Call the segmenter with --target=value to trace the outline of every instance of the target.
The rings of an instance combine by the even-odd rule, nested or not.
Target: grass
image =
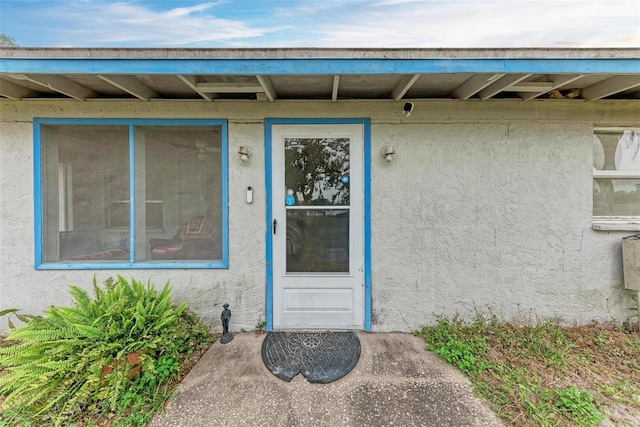
[[[489,402],[493,410],[506,424],[516,426],[595,426],[604,424],[618,426],[637,426],[640,419],[640,334],[629,326],[607,323],[597,323],[576,327],[562,327],[550,321],[536,326],[518,326],[493,320],[479,320],[469,323],[454,319],[439,319],[437,325],[424,327],[415,333],[425,338],[426,349],[434,352],[467,375],[472,382],[475,393]]]

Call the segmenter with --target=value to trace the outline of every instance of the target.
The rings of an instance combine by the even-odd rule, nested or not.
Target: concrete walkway
[[[311,384],[300,374],[288,383],[275,377],[264,365],[261,358],[261,346],[265,335],[250,332],[237,334],[230,344],[215,343],[192,370],[169,401],[165,413],[156,415],[149,427],[250,426],[454,426],[498,426],[502,425],[484,403],[473,396],[469,381],[458,371],[425,350],[423,340],[410,334],[390,333],[357,333],[361,343],[361,357],[356,367],[347,376],[328,384]]]

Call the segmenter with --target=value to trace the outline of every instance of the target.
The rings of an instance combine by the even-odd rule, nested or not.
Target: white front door
[[[364,329],[364,221],[363,124],[274,124],[271,129],[272,186],[271,213],[273,329]]]

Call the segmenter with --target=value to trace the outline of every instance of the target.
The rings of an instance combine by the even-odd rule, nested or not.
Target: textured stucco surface
[[[16,307],[33,314],[52,304],[68,304],[67,286],[74,283],[89,289],[94,275],[100,281],[117,274],[162,284],[170,280],[177,300],[189,299],[192,308],[217,327],[222,303],[230,302],[233,313],[231,329],[251,329],[265,317],[265,206],[264,117],[367,117],[372,119],[371,197],[372,287],[373,330],[378,331],[407,331],[433,321],[437,314],[473,317],[476,312],[493,313],[505,319],[532,320],[551,317],[568,322],[587,322],[593,319],[624,319],[633,305],[622,283],[620,239],[634,232],[605,232],[591,230],[592,169],[591,148],[592,126],[640,126],[640,104],[623,102],[580,103],[561,101],[534,102],[427,102],[418,102],[411,118],[401,115],[401,102],[275,102],[150,102],[0,102],[0,309]],[[33,117],[80,117],[221,118],[229,120],[229,269],[218,270],[34,271],[33,128]],[[391,144],[397,151],[393,162],[387,164],[378,154],[381,147]],[[252,147],[251,161],[244,164],[236,153],[240,145]],[[249,205],[245,200],[246,186],[254,187],[254,203]]]

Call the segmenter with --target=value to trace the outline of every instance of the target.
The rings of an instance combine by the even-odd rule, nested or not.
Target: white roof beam
[[[332,94],[332,102],[336,102],[338,98],[340,75],[334,75],[333,79]]]
[[[13,100],[20,100],[27,97],[34,97],[38,95],[29,89],[20,86],[8,81],[0,79],[0,95]]]
[[[554,85],[553,82],[523,82],[514,84],[503,89],[503,91],[508,92],[547,92],[552,89]]]
[[[83,101],[89,98],[99,96],[96,92],[65,77],[56,75],[20,75],[21,79],[26,80],[75,99]]]
[[[396,101],[401,100],[409,89],[414,85],[421,75],[420,74],[416,74],[412,76],[407,76],[403,77],[392,91],[390,96]]]
[[[203,83],[196,83],[196,88],[200,91],[206,93],[264,93],[265,91],[261,85],[252,83],[212,83],[207,82]]]
[[[270,102],[274,102],[277,97],[277,93],[270,78],[267,76],[259,75],[255,75],[262,89],[267,98]]]
[[[507,88],[531,76],[531,74],[510,74],[502,77],[479,92],[478,94],[481,100],[485,100],[490,98],[503,91]]]
[[[495,74],[491,75],[483,74],[476,74],[452,92],[450,96],[461,100],[466,100],[505,75],[506,74]]]
[[[198,93],[201,97],[208,101],[212,101],[214,97],[207,94],[198,90],[196,86],[197,82],[197,80],[195,76],[187,75],[177,75],[178,78],[184,83],[191,88],[194,92]]]
[[[524,100],[528,100],[536,98],[549,92],[549,91],[557,89],[570,83],[580,79],[586,75],[582,74],[578,74],[576,75],[564,75],[558,76],[553,80],[551,88],[543,88],[539,91],[532,91],[528,93],[519,93],[519,96]]]
[[[113,85],[135,97],[148,102],[152,98],[157,98],[159,97],[158,93],[141,82],[136,78],[132,76],[118,75],[98,75],[97,77]]]
[[[596,100],[636,87],[640,86],[640,76],[636,75],[629,75],[627,76],[616,76],[587,87],[582,90],[582,98],[589,100]]]

